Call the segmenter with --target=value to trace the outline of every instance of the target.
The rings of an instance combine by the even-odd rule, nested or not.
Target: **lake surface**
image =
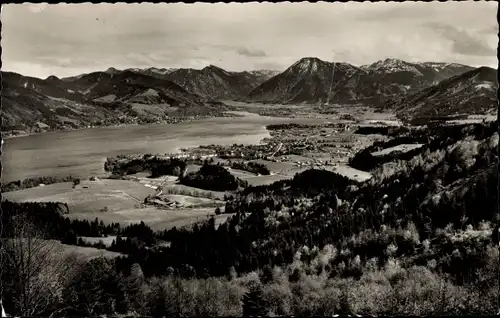
[[[236,143],[241,144],[257,144],[264,138],[269,137],[269,133],[264,126],[272,123],[295,122],[317,122],[319,120],[279,118],[261,116],[254,114],[240,112],[244,117],[211,118],[194,121],[189,123],[140,125],[87,129],[76,131],[47,133],[22,137],[6,139],[3,146],[2,161],[2,177],[3,183],[38,176],[62,176],[71,175],[85,177],[104,173],[104,163],[107,157],[122,154],[149,153],[172,153],[177,151],[181,148],[212,144],[227,145]]]

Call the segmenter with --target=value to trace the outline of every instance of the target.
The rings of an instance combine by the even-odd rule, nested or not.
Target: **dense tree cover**
[[[243,297],[243,306],[242,304],[243,317],[262,317],[267,315],[267,306],[262,296],[262,291],[260,285],[253,285],[250,289]]]
[[[47,185],[56,183],[69,182],[74,182],[75,180],[79,180],[79,178],[72,176],[66,176],[60,177],[55,176],[51,177],[35,177],[27,178],[23,180],[13,181],[6,184],[1,184],[1,192],[5,192],[14,191],[31,188],[36,187],[42,185],[40,184]]]
[[[356,153],[349,161],[349,165],[355,168],[366,171],[370,171],[385,163],[397,160],[408,160],[419,154],[424,153],[427,149],[434,152],[438,149],[442,149],[463,139],[467,136],[472,136],[477,140],[481,140],[491,135],[499,129],[494,122],[489,124],[481,124],[445,126],[438,125],[427,129],[415,129],[411,130],[407,133],[401,134],[387,141],[376,141],[370,146]],[[374,156],[371,153],[403,144],[418,144],[416,143],[424,144],[424,146],[407,152],[394,151],[386,155]]]
[[[290,262],[293,255],[300,246],[323,246],[330,242],[341,242],[347,238],[368,229],[378,230],[381,226],[400,227],[411,222],[417,225],[415,230],[422,239],[430,239],[439,228],[443,228],[449,224],[459,228],[467,224],[477,225],[483,220],[496,221],[492,218],[498,214],[494,207],[495,197],[496,168],[488,163],[496,161],[497,148],[491,146],[491,140],[487,139],[477,146],[473,153],[462,141],[440,151],[445,153],[435,158],[429,150],[402,166],[412,166],[377,182],[363,185],[328,171],[312,170],[296,175],[294,179],[281,181],[268,186],[248,187],[227,198],[226,213],[236,213],[228,222],[216,229],[213,220],[202,226],[196,225],[191,231],[174,229],[157,234],[157,239],[171,242],[170,248],[154,249],[145,249],[153,244],[152,231],[145,225],[138,226],[140,234],[122,234],[126,239],[117,239],[112,249],[129,254],[130,258],[125,263],[137,262],[142,266],[146,275],[162,275],[169,266],[181,273],[179,269],[186,264],[191,264],[197,276],[210,275],[225,275],[230,267],[234,266],[239,272],[248,272],[266,265],[282,265]],[[379,255],[385,243],[379,248],[371,247],[366,249]],[[443,193],[442,186],[454,186]],[[160,261],[165,265],[161,270],[157,265]],[[474,164],[468,163],[470,158],[474,158]],[[412,248],[407,251],[400,247],[400,251],[411,252]]]
[[[361,126],[356,129],[355,133],[358,134],[368,135],[373,134],[387,135],[388,136],[394,137],[410,132],[410,128],[409,128],[405,126]]]
[[[246,171],[262,175],[269,175],[271,174],[270,170],[266,167],[266,165],[254,162],[234,161],[232,161],[230,165],[232,169],[237,169]]]
[[[145,171],[149,171],[151,173],[151,177],[158,177],[164,175],[180,176],[185,172],[187,165],[186,161],[184,160],[174,158],[170,159],[163,159],[156,156],[149,155],[145,155],[141,158],[131,159],[127,157],[118,157],[108,158],[104,165],[105,171],[109,171],[116,175],[129,175]]]
[[[63,302],[69,306],[64,313],[65,316],[92,316],[105,315],[124,314],[129,312],[129,303],[127,297],[125,281],[121,275],[117,275],[112,261],[105,258],[96,258],[83,265],[83,267],[73,278],[70,284],[66,285],[63,291]]]
[[[444,116],[417,116],[410,119],[409,122],[410,124],[415,126],[424,125],[438,125],[444,121],[449,120],[455,120],[466,119],[469,117],[468,116],[464,114],[465,115]]]
[[[1,218],[3,226],[2,238],[12,237],[13,226],[17,217],[26,216],[38,228],[43,230],[45,239],[53,239],[60,240],[60,243],[84,246],[90,246],[100,248],[107,248],[103,243],[85,243],[80,237],[97,237],[118,236],[116,241],[111,250],[127,253],[129,252],[128,248],[132,245],[136,248],[156,245],[157,240],[156,236],[152,229],[143,223],[133,224],[123,227],[116,223],[105,225],[102,220],[96,218],[92,221],[75,219],[71,220],[65,216],[68,212],[67,204],[56,202],[38,202],[16,203],[4,200],[1,204],[2,213]],[[123,242],[133,242],[128,245],[124,246]]]
[[[180,183],[189,186],[206,190],[219,191],[227,191],[236,190],[240,187],[246,187],[246,182],[234,177],[228,170],[221,166],[217,165],[213,165],[206,162],[198,171],[186,174],[180,178]]]
[[[165,240],[171,241],[171,247],[164,252],[180,264],[188,263],[194,267],[197,273],[208,270],[212,275],[227,274],[226,269],[233,266],[240,272],[247,272],[267,265],[281,265],[289,262],[299,246],[323,246],[330,242],[339,242],[368,229],[378,231],[383,225],[395,228],[405,227],[410,222],[417,225],[415,230],[423,240],[432,238],[438,230],[450,224],[456,228],[463,228],[466,224],[478,226],[481,221],[496,222],[498,212],[496,208],[496,166],[489,164],[497,161],[497,150],[494,136],[485,139],[476,145],[474,140],[452,143],[445,134],[443,139],[406,164],[412,168],[384,179],[382,183],[374,182],[361,185],[328,171],[310,170],[296,176],[294,180],[282,181],[269,186],[249,187],[235,194],[226,205],[226,213],[237,213],[225,224],[216,229],[210,226],[195,229],[191,232],[171,232],[165,235]],[[469,128],[468,133],[478,139],[486,136],[485,130]],[[401,253],[411,253],[415,245],[402,241]],[[442,144],[445,150],[437,150],[445,153],[435,158],[430,150]],[[366,248],[376,254],[385,248]],[[193,251],[189,257],[187,251]]]
[[[77,273],[74,287],[66,287],[64,295],[74,295],[58,301],[61,308],[70,305],[74,315],[100,314],[113,307],[116,313],[134,311],[140,315],[252,315],[265,312],[280,315],[331,315],[337,313],[386,314],[490,314],[494,312],[498,297],[498,245],[492,241],[492,229],[498,228],[498,134],[490,127],[467,126],[438,132],[431,139],[428,147],[410,159],[391,162],[398,167],[392,172],[383,163],[375,172],[371,182],[359,183],[325,170],[309,170],[297,175],[291,180],[283,180],[267,186],[247,187],[227,196],[226,210],[235,215],[216,228],[214,217],[189,229],[175,229],[154,233],[143,223],[121,231],[112,249],[127,252],[127,257],[117,257],[113,263],[89,265],[87,271],[98,273],[93,276]],[[86,300],[86,286],[96,283],[97,292]],[[167,241],[171,245],[162,247],[159,241]]]

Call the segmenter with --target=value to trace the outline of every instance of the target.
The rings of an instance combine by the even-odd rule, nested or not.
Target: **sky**
[[[323,60],[363,65],[387,58],[396,58],[412,62],[432,61],[461,63],[473,66],[488,66],[497,68],[498,25],[496,19],[497,1],[465,2],[408,2],[291,3],[171,4],[90,4],[8,4],[2,6],[2,70],[43,78],[52,75],[65,77],[114,67],[118,69],[155,67],[162,68],[202,68],[211,64],[232,71],[267,69],[283,71],[302,57],[317,57]]]

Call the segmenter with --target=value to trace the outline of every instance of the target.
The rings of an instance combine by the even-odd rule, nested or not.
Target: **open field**
[[[105,179],[94,181],[83,180],[74,190],[71,183],[61,183],[6,193],[5,198],[16,202],[39,201],[54,201],[67,203],[70,209],[70,218],[93,220],[97,217],[107,224],[115,222],[126,225],[143,221],[155,229],[162,229],[185,226],[204,219],[216,209],[209,204],[223,203],[225,192],[203,190],[179,184],[176,177],[168,176],[149,178],[147,171],[129,176],[130,180],[111,180]],[[294,175],[310,168],[325,169],[333,171],[359,181],[364,181],[372,177],[369,173],[354,169],[344,164],[353,152],[385,137],[376,135],[358,135],[353,133],[354,129],[339,132],[337,129],[312,126],[308,128],[296,128],[278,132],[277,138],[283,142],[303,142],[308,140],[314,144],[327,146],[305,151],[302,155],[278,155],[274,157],[275,161],[260,159],[250,161],[266,165],[273,174],[259,176],[253,173],[237,169],[228,168],[230,173],[254,186],[270,184],[278,180],[291,179]],[[344,114],[354,114],[366,122],[385,121],[393,121],[391,114],[382,114],[362,109],[337,107],[338,114],[324,114],[316,121],[295,119],[291,121],[306,124],[319,124],[327,122],[350,122],[340,118]],[[144,200],[148,195],[157,193],[160,186],[162,190],[160,197],[166,201],[174,202],[174,206],[162,209],[144,205]],[[247,117],[256,122],[274,123],[286,122],[277,117],[275,122],[266,117],[251,114]],[[161,135],[153,135],[141,140],[143,145],[153,143]],[[198,129],[197,131],[190,130],[187,135],[199,136],[205,132]],[[187,172],[197,171],[201,165],[188,165]],[[228,215],[218,215],[215,220],[220,223],[226,219]],[[254,105],[255,108],[268,108],[273,105]],[[228,162],[224,159],[214,158],[214,162]],[[302,110],[302,106],[290,107],[298,111]],[[337,167],[332,166],[331,162],[340,163]],[[213,140],[214,145],[220,140]],[[333,149],[328,144],[335,145]],[[328,161],[331,165],[324,165]],[[176,201],[180,204],[175,206]]]
[[[70,213],[95,213],[105,209],[110,212],[136,208],[144,203],[144,198],[156,190],[145,186],[138,182],[123,180],[115,180],[103,179],[105,180],[91,181],[83,180],[74,190],[71,183],[62,183],[5,193],[4,197],[9,200],[17,202],[60,202],[67,203],[70,209]]]
[[[256,174],[248,171],[237,169],[235,169],[228,167],[225,168],[234,176],[243,180],[245,180],[248,178],[252,178],[257,176]]]
[[[255,186],[266,185],[271,184],[277,181],[287,179],[291,179],[291,177],[284,175],[267,175],[263,176],[259,176],[251,177],[245,179],[248,183],[251,186]]]
[[[73,213],[67,216],[72,219],[81,219],[94,220],[96,217],[103,221],[105,224],[118,223],[122,226],[143,222],[149,226],[154,230],[158,230],[169,229],[175,226],[177,228],[189,225],[193,223],[206,219],[210,215],[214,215],[214,208],[198,208],[168,209],[160,209],[153,207],[143,207],[145,208],[126,209],[114,212],[82,213]],[[218,215],[219,222],[223,222],[223,220],[229,216],[229,214]]]
[[[340,165],[339,167],[333,168],[329,167],[325,167],[325,170],[328,170],[333,171],[348,178],[361,182],[363,182],[371,178],[373,176],[368,172],[362,171],[351,167],[346,165]]]
[[[372,153],[373,156],[379,156],[386,155],[392,152],[397,151],[407,152],[421,147],[424,145],[422,144],[402,144],[392,147],[388,148],[378,151]]]
[[[186,195],[170,194],[164,195],[166,194],[163,194],[159,196],[163,200],[167,200],[171,202],[177,203],[187,208],[190,207],[203,206],[207,207],[219,203],[219,204],[223,204],[223,202],[219,200],[215,200],[201,197],[195,197]]]
[[[256,160],[252,160],[252,163],[253,162],[266,165],[268,169],[272,172],[277,173],[281,173],[288,170],[296,168],[296,164],[289,162],[274,162],[267,160],[262,159],[258,159]],[[305,158],[306,157],[295,156],[297,160],[304,160]],[[281,157],[277,157],[275,158],[281,161],[285,160],[282,155]],[[292,157],[293,155],[289,156],[285,156],[288,157]]]
[[[165,194],[168,198],[194,208],[166,209],[159,209],[155,207],[144,206],[143,201],[146,196],[155,192],[155,190],[137,181],[119,180],[105,180],[95,181],[83,181],[74,190],[71,183],[62,183],[5,193],[3,198],[17,202],[62,202],[68,204],[70,211],[69,218],[93,221],[97,217],[106,224],[119,223],[123,226],[143,221],[155,229],[162,229],[183,226],[199,221],[214,213],[215,207],[196,208],[196,206],[217,202],[216,200],[199,197],[195,197],[184,195],[192,192],[205,193],[212,193],[214,199],[223,199],[224,193],[220,192],[199,190],[194,188],[176,184],[167,185],[165,193],[172,192],[179,194]]]
[[[194,172],[198,171],[201,167],[201,165],[191,164],[189,164],[186,169],[186,173]]]
[[[163,193],[168,194],[175,194],[186,195],[195,197],[199,197],[212,198],[222,200],[224,199],[225,192],[218,191],[204,190],[184,185],[180,184],[175,181],[166,181],[161,184],[163,191]]]
[[[224,103],[228,104],[232,106],[238,107],[245,110],[246,111],[253,109],[265,108],[274,109],[278,107],[280,107],[292,109],[306,109],[310,106],[306,105],[286,105],[276,104],[268,103],[270,104],[258,103],[254,102],[250,103],[235,101],[225,101]]]
[[[55,245],[50,249],[57,255],[61,257],[66,257],[73,254],[78,258],[84,260],[89,260],[93,258],[99,257],[103,257],[112,258],[123,255],[123,254],[119,253],[91,247],[86,247],[78,246],[63,244],[58,241],[54,240],[49,240]]]

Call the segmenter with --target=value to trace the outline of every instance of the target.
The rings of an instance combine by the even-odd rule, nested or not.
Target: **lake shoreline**
[[[35,132],[31,132],[21,131],[24,132],[17,135],[2,130],[1,135],[2,140],[14,139],[15,138],[20,138],[39,135],[44,135],[54,133],[68,132],[79,131],[83,131],[101,128],[119,128],[133,126],[138,126],[161,125],[171,124],[173,125],[192,122],[200,120],[216,118],[240,117],[244,117],[244,115],[235,115],[232,111],[228,111],[223,113],[228,116],[205,116],[194,118],[179,119],[179,120],[173,122],[168,120],[164,121],[160,121],[152,123],[130,123],[107,125],[95,126],[78,128],[74,128],[58,129],[46,131]]]
[[[51,176],[58,177],[70,175],[84,179],[102,174],[103,164],[107,157],[123,154],[123,155],[153,153],[158,154],[167,153],[172,155],[182,153],[181,148],[195,148],[211,144],[230,145],[234,143],[241,144],[258,144],[270,136],[265,119],[261,122],[251,113],[247,117],[243,113],[235,114],[228,113],[233,116],[202,118],[183,122],[178,125],[167,125],[159,123],[142,125],[134,124],[76,129],[65,131],[53,131],[13,137],[2,139],[4,169],[2,175],[2,183],[21,181],[30,178]]]

